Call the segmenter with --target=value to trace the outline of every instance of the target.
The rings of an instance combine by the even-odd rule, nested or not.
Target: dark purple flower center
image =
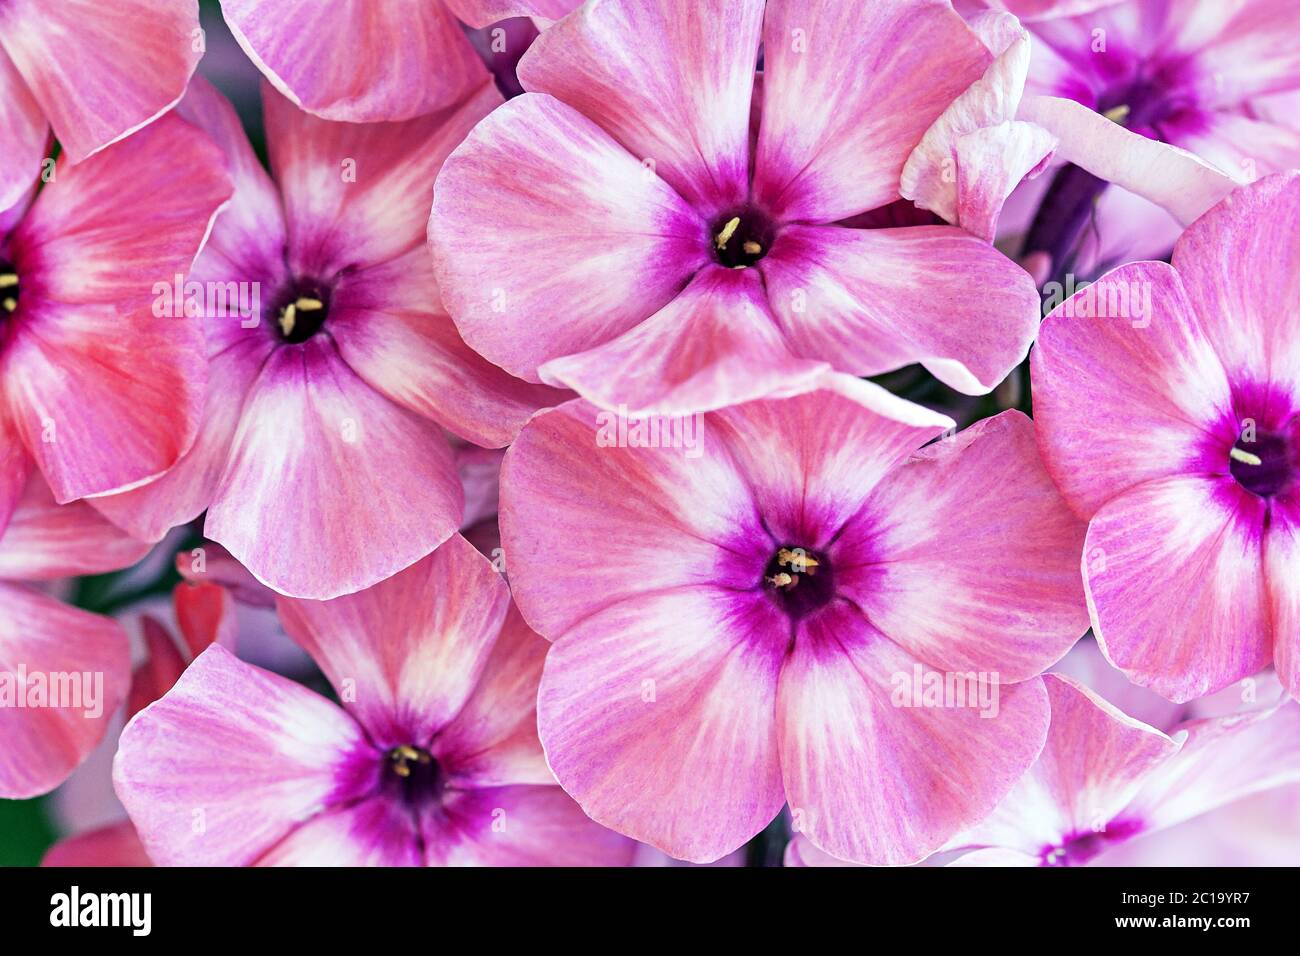
[[[298,280],[288,285],[274,300],[272,314],[276,324],[276,330],[282,340],[288,343],[301,343],[312,337],[323,327],[329,312],[330,288],[327,284],[311,280]]]
[[[1288,488],[1292,483],[1295,473],[1295,459],[1289,442],[1284,435],[1268,433],[1257,433],[1253,435],[1244,434],[1234,445],[1230,453],[1229,465],[1232,476],[1246,490],[1261,497],[1271,497]]]
[[[439,801],[444,785],[441,770],[437,762],[427,750],[411,745],[401,745],[392,749],[385,755],[382,773],[382,786],[385,793],[411,806],[420,806]]]
[[[20,295],[20,287],[19,276],[15,267],[5,259],[0,256],[0,321],[16,311]]]
[[[803,548],[791,545],[779,548],[769,561],[764,571],[762,584],[790,617],[799,619],[825,606],[834,597],[834,579],[831,565],[825,557]]]
[[[752,206],[722,214],[711,226],[713,254],[717,262],[728,268],[745,268],[755,264],[767,254],[776,233],[775,226],[767,215]]]
[[[1104,830],[1078,832],[1066,838],[1060,845],[1045,847],[1040,854],[1043,866],[1064,867],[1085,864],[1113,845],[1126,841],[1141,831],[1142,826],[1135,820],[1110,821]]]

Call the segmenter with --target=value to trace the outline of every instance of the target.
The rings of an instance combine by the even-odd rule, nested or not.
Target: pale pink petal
[[[426,815],[422,825],[427,866],[602,866],[630,866],[636,844],[594,822],[557,786],[511,786],[461,791],[450,794],[439,813]]]
[[[856,867],[861,865],[837,859],[819,848],[800,832],[787,844],[782,863],[786,867]]]
[[[945,226],[886,229],[847,229],[836,226],[794,226],[784,228],[761,265],[772,309],[790,346],[800,356],[832,362],[836,368],[858,375],[875,375],[919,361],[950,386],[969,394],[987,393],[1024,359],[1038,327],[1040,300],[1030,275],[1000,253],[961,229]],[[971,289],[978,284],[980,295],[971,296]]]
[[[754,198],[778,219],[830,222],[882,206],[898,198],[900,174],[909,155],[942,112],[984,72],[992,57],[948,3],[925,0],[882,0],[865,5],[853,0],[831,0],[813,5],[797,0],[768,0],[764,32],[764,104],[754,175]]]
[[[282,598],[276,603],[287,633],[311,654],[374,744],[382,749],[407,744],[422,746],[457,713],[469,696],[490,653],[510,605],[506,584],[485,559],[459,535],[453,535],[441,547],[409,568],[365,590],[323,602]]]
[[[1195,49],[1191,64],[1198,78],[1198,92],[1209,105],[1235,106],[1254,97],[1297,89],[1300,84],[1300,47],[1295,30],[1295,7],[1286,0],[1256,0],[1244,3],[1220,4],[1196,3],[1192,0],[1174,0],[1170,5],[1170,22],[1180,30],[1176,46],[1184,50]]]
[[[64,781],[100,742],[114,713],[127,693],[130,678],[128,638],[116,622],[60,603],[33,590],[0,581],[0,701],[0,740],[0,798],[22,799],[46,793]]]
[[[324,811],[300,825],[253,862],[257,866],[333,867],[408,867],[421,865],[419,834],[412,814],[401,804],[380,796]]]
[[[133,825],[128,820],[65,838],[54,844],[46,853],[41,862],[41,867],[149,867],[153,865],[142,845]]]
[[[1042,752],[1030,770],[986,819],[953,842],[964,846],[990,846],[1018,851],[1042,859],[1055,851],[1069,855],[1072,841],[1083,839],[1084,844],[1073,852],[1098,850],[1106,843],[1110,825],[1119,816],[1150,773],[1177,754],[1180,745],[1164,734],[1132,718],[1087,689],[1065,677],[1049,673],[1043,678],[1051,705],[1051,722]],[[1129,835],[1121,825],[1113,834],[1121,840]]]
[[[1040,865],[1040,858],[1020,851],[1000,848],[985,848],[966,853],[947,865],[959,867],[1034,867]]]
[[[107,5],[95,0],[63,0],[53,5],[40,0],[12,0],[0,9],[0,41],[44,112],[70,161],[77,164],[93,153],[125,137],[164,113],[180,99],[204,49],[196,0],[117,0]]]
[[[974,0],[975,3],[1007,11],[1023,20],[1030,21],[1068,17],[1091,12],[1097,9],[1125,1],[1123,0]]]
[[[1171,702],[1150,690],[1133,683],[1106,660],[1096,642],[1090,635],[1078,642],[1063,659],[1053,667],[1053,672],[1072,679],[1105,700],[1123,713],[1155,728],[1166,731],[1186,717],[1189,711],[1188,706]]]
[[[367,587],[416,562],[454,532],[460,521],[463,497],[448,445],[436,426],[378,395],[344,364],[325,337],[318,336],[296,346],[282,347],[268,359],[246,403],[229,464],[206,520],[206,535],[219,541],[261,581],[280,593],[324,600]]]
[[[4,352],[2,375],[10,410],[27,447],[61,501],[122,489],[162,473],[188,449],[196,434],[206,373],[201,326],[186,317],[158,317],[156,295],[188,270],[230,188],[219,150],[184,121],[171,115],[78,166],[58,170],[12,238],[11,256],[23,280],[23,297],[9,323],[11,337]]]
[[[356,123],[405,120],[446,107],[482,84],[488,75],[459,25],[443,3],[426,0],[338,0],[324,5],[314,0],[226,0],[221,6],[227,23],[244,50],[281,92],[309,111],[325,118]]]
[[[1300,509],[1275,502],[1264,543],[1264,573],[1270,605],[1270,615],[1273,626],[1273,656],[1277,675],[1291,696],[1300,701]]]
[[[461,21],[478,28],[486,27],[498,21],[516,17],[531,17],[543,21],[557,21],[580,6],[583,0],[444,0]]]
[[[360,727],[339,708],[299,685],[244,663],[216,644],[195,660],[168,694],[136,716],[123,731],[114,765],[114,785],[149,854],[160,865],[243,865],[253,862],[300,824],[331,805],[357,796],[361,781],[341,782],[340,775],[354,754],[369,746]]]
[[[1163,263],[1138,263],[1119,268],[1064,302],[1044,322],[1031,361],[1035,420],[1046,465],[1072,508],[1088,518],[1111,499],[1146,480],[1196,471],[1207,474],[1225,470],[1225,461],[1211,460],[1206,447],[1216,424],[1231,407],[1229,383],[1219,359],[1204,336],[1178,273]]]
[[[771,822],[785,801],[780,777],[775,714],[777,686],[788,623],[759,593],[747,605],[743,627],[737,620],[736,595],[720,589],[696,586],[617,602],[566,631],[549,652],[538,697],[538,729],[551,767],[562,786],[594,820],[683,860],[708,863],[736,849]]]
[[[505,104],[480,123],[444,165],[437,182],[429,231],[443,300],[467,343],[495,364],[520,377],[539,382],[537,367],[550,359],[587,350],[626,332],[670,302],[696,270],[711,260],[708,227],[673,190],[593,122],[560,101],[543,94],[526,94]]]
[[[714,265],[699,271],[685,290],[649,319],[610,342],[574,355],[550,360],[538,371],[544,380],[569,387],[599,406],[627,409],[629,413],[683,414],[709,410],[762,397],[779,388],[815,380],[828,369],[821,363],[796,359],[769,308],[763,281],[757,269],[733,270]]]
[[[808,620],[781,669],[777,719],[781,743],[781,768],[791,812],[800,829],[818,847],[843,860],[878,865],[913,864],[941,847],[955,834],[985,817],[1028,769],[1042,747],[1049,720],[1048,700],[1040,681],[996,688],[996,711],[990,714],[971,701],[964,706],[900,707],[898,684],[912,681],[918,662],[876,630],[850,602],[840,602]]]
[[[587,6],[539,36],[519,65],[519,77],[526,90],[553,95],[600,125],[639,161],[644,161],[705,217],[719,216],[743,206],[748,199],[750,105],[764,10],[763,0],[695,0],[691,2],[649,3],[605,0]]]
[[[5,144],[6,155],[0,163],[0,210],[7,210],[23,201],[40,175],[42,163],[47,157],[51,138],[48,122],[13,62],[0,46],[0,101],[6,105],[0,113],[0,141]],[[0,240],[8,232],[11,225],[0,214]]]
[[[7,527],[0,535],[0,579],[41,580],[114,571],[133,565],[149,552],[150,544],[133,538],[111,523],[84,501],[59,506],[41,476],[33,473]]]
[[[1,537],[26,487],[34,465],[22,444],[21,438],[10,419],[0,394],[0,535]]]
[[[1270,611],[1263,570],[1263,541],[1267,504],[1226,477],[1176,477],[1149,481],[1111,500],[1092,519],[1086,540],[1083,568],[1094,632],[1108,659],[1136,682],[1176,702],[1203,696],[1262,669],[1273,659]]]
[[[1006,412],[929,446],[884,478],[837,544],[836,579],[875,626],[925,664],[947,671],[991,673],[1004,684],[1029,679],[1059,659],[1089,627],[1079,566],[1086,527],[1067,509],[1039,460],[1032,422],[1019,412]]]

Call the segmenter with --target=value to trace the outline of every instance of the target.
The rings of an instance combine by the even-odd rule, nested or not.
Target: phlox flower
[[[1046,320],[1031,362],[1036,421],[1045,463],[1072,508],[1089,523],[1082,567],[1094,634],[1108,659],[1132,680],[1176,702],[1204,696],[1272,664],[1292,696],[1300,692],[1300,316],[1294,308],[1300,271],[1300,174],[1286,172],[1241,188],[1188,229],[1174,248],[1172,265],[1154,262],[1123,265],[1057,308]]]
[[[578,5],[579,0],[299,0],[222,0],[223,16],[239,44],[277,90],[301,108],[323,118],[340,121],[369,122],[407,120],[455,105],[483,85],[489,74],[461,24],[482,28],[512,17],[535,17],[544,22],[561,17]]]
[[[311,654],[333,686],[342,707],[289,680],[244,663],[217,643],[200,654],[163,698],[140,712],[121,734],[114,770],[115,787],[151,859],[159,865],[529,865],[626,864],[634,845],[595,824],[554,783],[535,733],[536,690],[546,646],[513,608],[505,583],[467,541],[456,535],[419,563],[367,590],[325,602],[278,598],[279,613],[289,634]],[[195,808],[202,808],[202,826],[195,826]]]
[[[554,390],[515,380],[465,346],[443,309],[423,238],[435,171],[471,125],[502,100],[490,83],[448,110],[401,124],[333,123],[305,114],[266,86],[264,100],[273,178],[259,164],[228,101],[197,79],[180,111],[210,132],[225,149],[238,188],[189,277],[197,317],[186,322],[205,331],[211,383],[199,440],[171,472],[140,489],[95,501],[110,518],[139,537],[157,541],[168,529],[206,512],[205,534],[224,545],[259,581],[282,593],[324,599],[364,588],[414,563],[457,530],[465,498],[444,429],[482,446],[505,446],[536,407],[553,403]]]
[[[707,863],[736,849],[767,825],[788,801],[795,825],[819,846],[846,859],[875,863],[913,863],[988,813],[1036,757],[1047,728],[1047,699],[1035,676],[1061,656],[1086,628],[1077,564],[1083,530],[1056,495],[1037,457],[1031,421],[1014,411],[980,422],[953,438],[919,447],[952,426],[950,420],[852,377],[833,374],[808,387],[702,415],[695,450],[658,443],[599,440],[607,413],[581,400],[538,414],[507,453],[501,480],[501,534],[515,598],[529,623],[552,642],[538,696],[539,733],[558,781],[595,820],[682,859]],[[982,711],[973,698],[928,702],[899,688],[959,673],[981,678],[999,702]]]
[[[48,154],[51,126],[69,162],[76,163],[137,130],[165,112],[180,99],[203,51],[197,0],[8,0],[0,5],[0,141],[0,210],[11,206],[24,195]]]
[[[954,227],[868,228],[865,215],[899,200],[899,171],[928,126],[988,68],[993,56],[945,1],[666,0],[658,3],[594,0],[544,31],[518,64],[524,92],[480,123],[448,160],[438,179],[429,231],[444,299],[467,344],[524,380],[566,386],[604,407],[662,411],[706,410],[765,394],[778,384],[819,376],[826,363],[861,376],[920,362],[959,391],[987,393],[1024,357],[1037,325],[1037,297],[1028,275],[977,237]]]
[[[0,524],[0,741],[0,798],[26,798],[47,792],[62,782],[90,753],[106,733],[113,714],[127,694],[130,678],[130,649],[126,634],[114,620],[67,606],[28,583],[121,569],[142,557],[149,546],[129,538],[83,502],[59,506],[39,475],[30,476],[12,514]],[[48,688],[67,679],[77,682],[79,693],[47,692],[42,700],[28,696],[39,681]]]

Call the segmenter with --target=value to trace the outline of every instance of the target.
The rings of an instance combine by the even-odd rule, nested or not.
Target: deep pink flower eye
[[[753,205],[721,215],[714,223],[710,231],[713,238],[713,255],[720,264],[729,268],[745,268],[756,263],[764,257],[770,249],[776,234],[775,223],[764,213]]]
[[[332,289],[327,283],[310,280],[299,280],[289,284],[279,295],[273,309],[276,331],[284,341],[293,344],[307,341],[323,327],[328,315]]]
[[[773,556],[764,571],[764,581],[777,603],[791,618],[799,619],[825,606],[834,597],[833,570],[828,558],[797,546],[781,547]]]
[[[395,747],[386,754],[382,786],[387,794],[403,801],[414,808],[438,802],[444,787],[444,775],[438,763],[426,749],[407,744]]]
[[[1252,440],[1242,437],[1234,446],[1230,453],[1230,470],[1233,477],[1243,488],[1261,497],[1271,497],[1291,486],[1295,475],[1295,457],[1289,441],[1283,434],[1256,434]]]
[[[20,278],[15,267],[6,258],[0,257],[0,321],[5,316],[15,312],[18,304],[20,291]]]

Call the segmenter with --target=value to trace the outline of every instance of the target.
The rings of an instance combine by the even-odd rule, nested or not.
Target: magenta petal
[[[20,203],[37,181],[50,144],[50,129],[44,114],[32,96],[22,76],[4,51],[0,47],[0,101],[6,105],[0,113],[0,141],[5,144],[6,155],[0,163],[0,212]],[[0,240],[8,230],[4,218],[0,214]]]
[[[258,866],[335,867],[408,867],[421,865],[419,836],[413,817],[406,807],[384,797],[372,797],[319,813],[297,827],[254,862]]]
[[[880,207],[898,198],[899,178],[905,162],[928,128],[958,95],[982,75],[991,56],[950,5],[922,0],[892,0],[863,5],[857,0],[827,0],[812,5],[800,0],[768,0],[764,30],[764,101],[754,174],[754,197],[780,220],[830,222]]]
[[[377,748],[385,749],[406,744],[424,745],[465,704],[504,621],[510,599],[506,585],[487,560],[457,534],[428,556],[398,574],[364,590],[323,602],[281,598],[277,603],[287,633],[310,653]]]
[[[1179,477],[1149,481],[1113,499],[1098,512],[1088,528],[1083,565],[1093,629],[1108,659],[1135,681],[1174,701],[1186,701],[1218,690],[1265,667],[1271,660],[1272,626],[1263,570],[1262,542],[1268,505],[1226,477]]]
[[[481,122],[445,163],[437,181],[429,233],[443,299],[466,342],[492,362],[522,378],[538,382],[538,366],[553,358],[585,351],[621,335],[670,302],[694,272],[710,260],[707,226],[673,190],[589,119],[549,95],[526,94],[506,103]],[[501,169],[514,170],[503,180]]]
[[[0,581],[0,735],[0,797],[18,799],[39,795],[55,788],[88,756],[105,734],[113,714],[126,695],[130,679],[129,642],[115,621],[69,607],[33,590]]]
[[[902,707],[896,699],[898,681],[911,680],[919,663],[869,624],[860,611],[847,602],[835,604],[808,622],[782,666],[777,710],[781,747],[781,767],[791,811],[802,833],[820,848],[843,860],[880,865],[914,863],[943,846],[953,835],[985,817],[1031,765],[1043,746],[1049,719],[1048,699],[1039,680],[997,688],[997,711],[991,717],[976,706]]]
[[[886,229],[792,226],[785,228],[760,264],[772,309],[791,348],[800,356],[832,362],[838,370],[872,376],[919,361],[950,386],[969,394],[987,393],[1025,357],[1038,326],[1040,300],[1030,275],[1000,253],[963,230],[945,226]],[[973,299],[970,291],[978,286],[981,294]]]
[[[918,659],[941,670],[996,672],[1003,683],[1029,679],[1059,659],[1089,627],[1079,566],[1085,527],[1064,504],[1039,460],[1032,422],[1016,411],[976,423],[955,437],[928,446],[881,481],[836,548],[846,555],[860,554],[861,566],[843,570],[843,586],[874,625]]]
[[[0,35],[4,36],[3,46],[51,123],[70,162],[79,163],[93,153],[124,138],[164,113],[180,99],[203,51],[196,0],[116,0],[110,5],[94,0],[63,0],[53,5],[40,0],[12,0],[0,9]]]
[[[267,361],[245,405],[229,464],[207,517],[206,534],[226,546],[258,579],[282,594],[324,600],[367,587],[416,562],[452,534],[459,524],[464,498],[447,442],[435,425],[394,404],[372,390],[345,365],[325,338],[318,336],[302,344],[280,348]],[[303,521],[303,506],[311,507],[311,520]]]
[[[313,0],[225,0],[222,7],[226,21],[243,49],[277,88],[301,107],[324,118],[357,123],[404,120],[446,107],[483,83],[488,75],[458,23],[440,0],[334,0],[326,5]]]
[[[213,645],[194,661],[167,695],[138,714],[123,730],[114,766],[114,785],[152,859],[160,865],[247,865],[302,823],[331,805],[359,795],[342,782],[351,755],[369,746],[360,727],[340,709],[318,695],[286,679],[241,662],[220,645]]]
[[[519,63],[519,77],[526,90],[553,95],[600,125],[639,161],[644,161],[696,209],[710,218],[742,205],[748,200],[750,104],[764,11],[763,0],[694,0],[690,2],[647,3],[609,0],[586,7],[542,34]]]
[[[652,317],[615,339],[588,351],[549,361],[538,370],[543,380],[570,387],[595,404],[624,410],[630,414],[654,413],[672,416],[710,410],[758,398],[781,388],[813,382],[829,369],[825,364],[795,358],[767,305],[767,291],[757,270],[730,270],[712,265],[698,272],[686,289]]]

